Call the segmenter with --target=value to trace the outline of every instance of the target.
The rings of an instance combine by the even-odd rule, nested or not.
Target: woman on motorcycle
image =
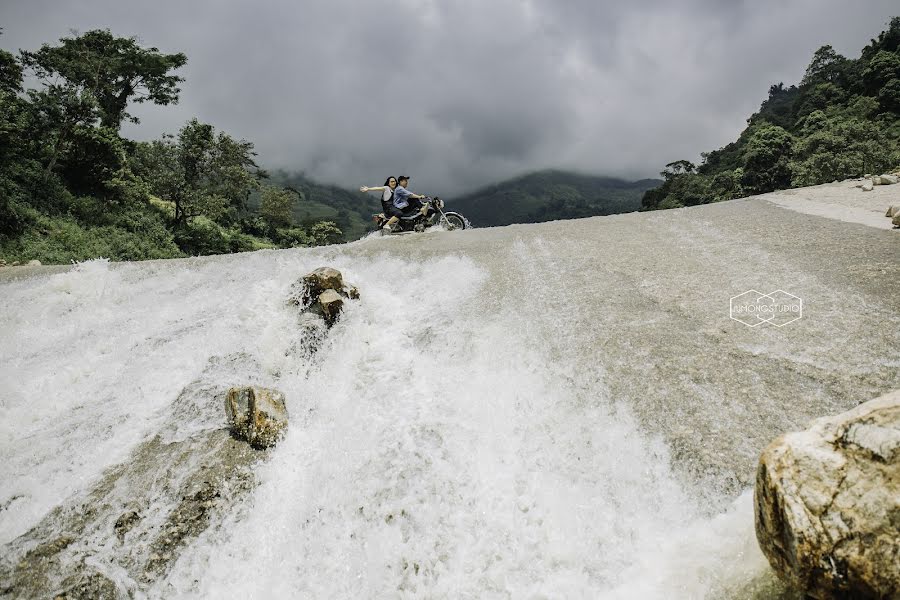
[[[361,192],[365,193],[374,191],[378,191],[382,192],[381,204],[385,215],[390,217],[383,228],[389,232],[393,230],[393,228],[397,223],[402,212],[394,206],[393,199],[394,192],[398,183],[397,178],[392,176],[387,178],[383,186],[375,187],[362,186],[359,188]]]

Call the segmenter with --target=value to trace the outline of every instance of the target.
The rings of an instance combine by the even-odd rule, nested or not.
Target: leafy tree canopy
[[[702,153],[703,162],[694,171],[689,161],[670,162],[662,173],[665,180],[662,185],[645,193],[641,203],[644,209],[667,208],[723,200],[795,186],[814,185],[891,169],[900,165],[900,17],[895,17],[888,23],[888,28],[863,49],[858,60],[839,55],[830,45],[823,46],[814,53],[799,86],[772,85],[759,110],[748,119],[747,126],[737,140],[717,150]]]
[[[40,50],[33,52],[21,51],[22,64],[33,70],[36,76],[46,82],[59,76],[77,88],[89,91],[96,99],[100,109],[101,125],[118,130],[124,119],[137,123],[138,119],[126,112],[129,102],[151,102],[161,105],[177,103],[182,78],[170,73],[186,64],[187,58],[183,53],[163,54],[156,47],[144,48],[138,45],[136,37],[122,38],[113,36],[109,30],[93,30],[83,34],[61,39],[59,45],[44,44]]]

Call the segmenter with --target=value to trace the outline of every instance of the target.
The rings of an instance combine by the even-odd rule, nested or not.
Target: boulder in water
[[[890,185],[898,183],[898,177],[888,174],[884,174],[879,176],[873,176],[872,181],[873,185]]]
[[[225,408],[229,426],[235,434],[247,440],[253,447],[266,448],[276,444],[287,428],[288,417],[283,394],[276,390],[252,386],[231,388],[226,394]]]
[[[892,223],[895,228],[900,227],[900,213],[895,213],[894,217],[893,215]]]
[[[36,260],[31,260],[26,264],[29,266],[40,266],[42,265],[41,261],[34,259]]]
[[[306,308],[314,302],[323,291],[330,290],[340,291],[345,287],[341,272],[331,267],[320,267],[300,278],[292,287],[289,298],[290,303]]]
[[[873,183],[872,181],[868,181],[863,183],[861,187],[862,191],[866,192],[874,190],[873,189]]]
[[[341,294],[350,299],[360,299],[360,294],[358,288],[355,286],[347,284],[341,289]]]
[[[337,270],[330,267],[320,267],[298,280],[292,287],[288,299],[289,303],[301,307],[305,314],[317,315],[323,319],[327,326],[334,325],[343,307],[343,299],[359,299],[360,295],[357,287],[343,282],[342,274]]]
[[[336,269],[329,267],[320,267],[308,274],[303,279],[310,289],[319,292],[327,290],[340,290],[343,286],[342,274]]]
[[[900,213],[900,205],[895,206],[891,205],[893,206],[889,206],[885,215],[887,217],[893,217]]]
[[[323,316],[327,324],[331,325],[335,322],[341,311],[343,306],[343,298],[334,290],[330,289],[321,293],[318,297],[316,304],[321,310]]]
[[[755,493],[755,515],[757,539],[764,553],[781,578],[793,584],[810,597],[819,599],[842,598],[868,599],[900,597],[900,455],[900,390],[863,404],[841,415],[815,420],[806,431],[786,434],[768,446],[761,457],[757,473]]]

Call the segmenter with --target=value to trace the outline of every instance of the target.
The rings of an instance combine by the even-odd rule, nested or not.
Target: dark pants
[[[412,215],[419,211],[423,205],[418,199],[410,199],[409,204],[406,208],[400,209],[391,204],[385,207],[385,214],[389,217],[395,216],[398,217],[404,217]]]
[[[409,216],[414,214],[420,211],[423,205],[418,199],[410,199],[409,204],[406,208],[402,209],[403,216]]]
[[[400,210],[393,206],[393,203],[389,202],[382,201],[382,207],[384,215],[389,218],[395,216],[399,217],[402,214]]]

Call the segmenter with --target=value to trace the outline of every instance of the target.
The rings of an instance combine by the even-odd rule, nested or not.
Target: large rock
[[[252,446],[259,448],[265,448],[276,444],[287,428],[288,417],[283,394],[276,390],[250,386],[232,388],[226,393],[225,408],[229,426],[235,434],[249,441]]]
[[[885,216],[891,218],[899,214],[900,214],[900,205],[896,205],[898,206],[889,206]]]
[[[289,294],[288,302],[293,305],[300,306],[304,314],[313,314],[321,318],[329,327],[335,323],[343,307],[344,299],[356,299],[360,297],[359,291],[355,286],[345,283],[341,273],[337,270],[330,267],[321,267],[299,279],[292,287]]]
[[[767,447],[760,459],[755,488],[755,514],[757,538],[764,553],[781,578],[791,583],[812,598],[900,599],[900,394],[899,390],[863,404],[841,415],[815,420],[807,431],[786,434]]]
[[[327,323],[331,325],[335,322],[341,311],[343,306],[343,299],[339,293],[334,290],[330,289],[321,293],[318,297],[317,304],[321,309],[322,315]]]
[[[330,267],[320,267],[302,277],[292,286],[289,297],[290,303],[306,308],[312,304],[323,291],[330,290],[340,291],[344,288],[342,274],[337,270]]]
[[[898,183],[898,177],[890,174],[885,174],[878,176],[872,176],[872,183],[875,185],[890,185]]]
[[[873,183],[872,181],[868,181],[863,183],[861,187],[862,191],[866,192],[874,190],[873,189]]]
[[[326,290],[339,290],[343,288],[343,280],[341,272],[331,267],[321,267],[316,269],[304,277],[303,281],[308,285],[311,290],[320,293]]]
[[[892,223],[894,227],[900,227],[900,213],[896,214],[895,214],[892,220]]]

